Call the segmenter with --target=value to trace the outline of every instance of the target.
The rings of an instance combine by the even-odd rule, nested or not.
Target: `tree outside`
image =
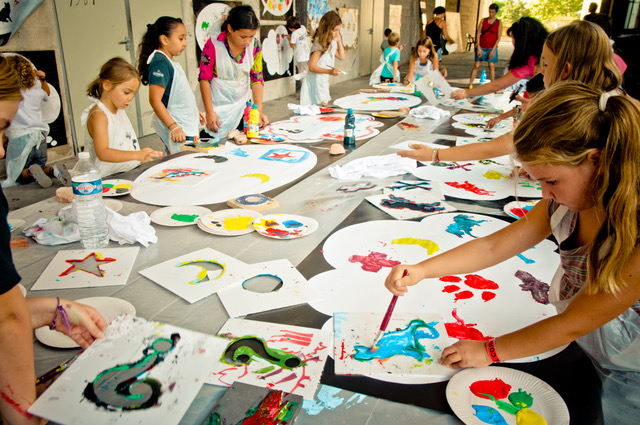
[[[583,0],[530,0],[526,1],[520,0],[495,1],[499,6],[498,18],[502,20],[505,31],[518,19],[523,16],[529,16],[537,19],[544,23],[548,27],[556,27],[558,21],[565,21],[569,22],[580,18],[580,14],[583,4]]]

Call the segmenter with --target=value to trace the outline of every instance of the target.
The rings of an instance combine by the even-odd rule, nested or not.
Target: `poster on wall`
[[[19,28],[27,17],[41,4],[43,0],[19,1],[3,1],[0,7],[0,46],[5,45],[11,37]]]
[[[290,46],[287,36],[287,31],[284,25],[270,26],[265,25],[260,27],[260,31],[262,43],[263,72],[264,80],[267,81],[293,75],[293,50]]]
[[[55,54],[54,50],[45,50],[43,51],[27,51],[5,52],[3,55],[19,54],[31,61],[35,68],[44,72],[50,89],[50,93],[48,101],[43,103],[42,110],[43,121],[48,124],[50,129],[47,138],[47,148],[68,144],[62,108],[60,92],[60,85]]]
[[[307,28],[311,35],[313,34],[317,28],[320,21],[323,15],[331,10],[330,0],[308,0],[307,7]]]
[[[345,49],[356,49],[358,40],[358,9],[352,8],[341,8],[337,11],[342,20],[342,27],[340,32],[343,44]]]
[[[218,33],[222,23],[227,16],[229,10],[234,7],[242,4],[242,1],[228,1],[224,2],[208,0],[193,0],[193,8],[195,20],[195,35],[197,43],[196,50],[196,55],[199,63],[204,44],[210,37],[212,33]]]
[[[293,16],[294,8],[293,9],[294,0],[261,0],[260,7],[260,13],[258,17],[261,20],[280,20],[282,19],[286,21],[287,17]]]

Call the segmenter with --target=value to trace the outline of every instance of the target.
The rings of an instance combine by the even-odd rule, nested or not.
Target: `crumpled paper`
[[[288,104],[288,108],[298,115],[317,115],[321,114],[321,112],[320,108],[316,105],[305,105],[307,106],[293,104],[289,103],[291,104]]]
[[[77,224],[67,221],[61,217],[55,217],[51,218],[41,218],[28,227],[23,230],[24,235],[33,238],[38,244],[53,246],[76,242],[80,240],[79,230]]]
[[[423,119],[429,119],[438,120],[450,116],[451,114],[450,112],[433,106],[425,105],[410,110],[409,114],[413,117]]]
[[[341,180],[358,180],[364,177],[384,178],[413,172],[417,167],[417,161],[410,158],[404,158],[394,154],[380,156],[371,156],[357,159],[350,162],[341,167],[337,165],[330,166],[328,169],[332,177]]]

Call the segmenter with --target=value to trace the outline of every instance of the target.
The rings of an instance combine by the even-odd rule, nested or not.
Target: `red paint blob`
[[[457,276],[444,276],[438,279],[443,282],[445,282],[456,283],[462,281],[462,278],[461,278]]]
[[[470,291],[462,291],[455,294],[455,298],[454,302],[455,302],[461,299],[469,299],[473,297],[473,293]]]
[[[443,288],[443,292],[448,293],[452,293],[457,291],[461,288],[459,286],[453,285],[448,285]]]
[[[518,217],[523,217],[529,212],[527,209],[519,208],[513,208],[509,210],[512,214]]]
[[[453,308],[452,315],[457,321],[454,323],[445,323],[445,327],[447,331],[448,336],[454,338],[462,340],[476,340],[483,341],[489,340],[493,338],[492,336],[484,336],[479,330],[474,328],[475,324],[466,324],[457,314],[457,310]]]
[[[495,298],[496,294],[492,292],[491,292],[486,291],[482,293],[482,299],[486,302]]]
[[[507,397],[512,387],[500,379],[497,378],[493,380],[477,381],[471,384],[469,388],[473,394],[478,397],[486,399],[491,399],[487,396],[481,394],[488,394],[493,396],[497,400],[503,399]]]
[[[496,282],[484,278],[481,276],[472,274],[465,276],[465,284],[472,288],[477,289],[490,289],[494,290],[500,288]]]
[[[455,188],[462,189],[466,191],[471,192],[478,195],[489,196],[493,195],[496,191],[488,191],[484,189],[478,187],[474,185],[467,181],[463,183],[455,182],[445,182],[445,184]]]
[[[388,259],[386,254],[377,252],[371,252],[366,256],[356,255],[352,255],[349,259],[350,262],[354,263],[358,262],[362,263],[362,269],[366,271],[373,272],[378,272],[383,267],[393,267],[401,264],[399,261]]]

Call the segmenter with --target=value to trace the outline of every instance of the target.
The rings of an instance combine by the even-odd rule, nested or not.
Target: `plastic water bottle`
[[[479,84],[480,85],[486,84],[488,82],[486,70],[483,70],[480,77]],[[483,103],[483,98],[482,96],[478,98],[478,102],[477,102],[479,105]]]
[[[248,100],[244,109],[243,118],[243,124],[244,134],[246,135],[248,131],[249,123],[249,116],[252,109],[252,104],[251,100]]]
[[[254,104],[249,115],[249,122],[248,120],[249,128],[247,134],[247,138],[255,138],[259,137],[260,118],[260,114],[258,110],[258,106]]]
[[[353,113],[353,109],[349,108],[346,117],[345,115],[344,136],[343,143],[345,147],[350,148],[355,148],[355,117]]]
[[[78,155],[78,161],[71,172],[72,178],[72,187],[74,195],[73,206],[77,219],[80,237],[82,244],[85,249],[90,249],[103,248],[107,246],[109,241],[108,230],[106,219],[106,212],[102,198],[102,181],[99,173],[97,169],[91,161],[88,152],[80,152]]]

